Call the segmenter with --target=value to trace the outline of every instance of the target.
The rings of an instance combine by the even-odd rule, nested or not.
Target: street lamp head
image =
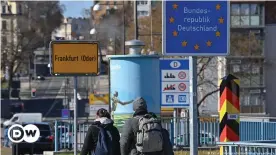
[[[101,8],[100,4],[96,4],[95,6],[94,4],[93,11],[100,11],[101,9]]]
[[[96,29],[94,28],[90,30],[90,34],[92,35],[96,34]]]

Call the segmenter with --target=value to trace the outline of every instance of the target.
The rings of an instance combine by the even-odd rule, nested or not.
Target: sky
[[[80,1],[82,0],[76,1],[66,1],[60,0],[60,3],[64,5],[66,9],[64,12],[64,16],[67,17],[83,17],[83,16],[82,12],[84,8],[87,9],[88,9],[93,5],[93,1],[92,0],[90,1]]]

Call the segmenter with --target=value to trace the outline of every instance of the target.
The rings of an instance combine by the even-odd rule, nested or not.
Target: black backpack
[[[166,129],[163,128],[162,130],[163,140],[163,148],[162,155],[174,155],[173,149],[173,145],[172,145],[170,140],[169,133]]]
[[[112,155],[112,137],[110,132],[104,128],[99,125],[97,127],[99,130],[99,132],[97,144],[94,152],[91,153],[94,155]]]

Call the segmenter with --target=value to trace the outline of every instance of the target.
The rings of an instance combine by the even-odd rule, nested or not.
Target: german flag
[[[234,76],[230,74],[221,80],[220,81],[220,94],[219,113],[219,117],[220,125],[219,123],[220,129],[220,142],[234,141],[238,141],[240,140],[239,135],[239,121],[240,123],[239,116],[240,112],[239,91],[239,86],[240,84],[239,79]]]

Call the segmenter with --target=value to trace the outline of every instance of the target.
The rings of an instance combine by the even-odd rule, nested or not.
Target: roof
[[[47,122],[24,122],[21,124],[33,124],[36,125],[34,124],[45,125],[49,125],[49,123]]]

